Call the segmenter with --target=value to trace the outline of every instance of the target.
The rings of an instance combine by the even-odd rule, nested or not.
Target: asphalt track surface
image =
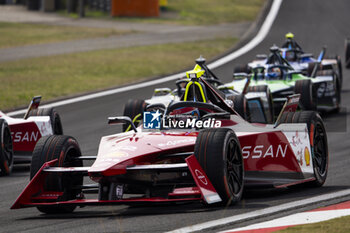
[[[255,191],[246,192],[243,199],[238,205],[225,208],[207,208],[199,204],[194,204],[162,206],[140,206],[136,207],[120,206],[89,207],[78,209],[72,214],[47,216],[39,213],[35,208],[16,210],[10,210],[9,208],[28,181],[28,168],[17,168],[11,176],[0,178],[0,232],[144,232],[163,232],[216,219],[248,212],[259,209],[331,192],[350,188],[350,146],[349,115],[348,108],[350,101],[350,71],[344,69],[344,80],[342,94],[342,111],[338,114],[328,114],[324,116],[325,121],[328,132],[328,142],[330,154],[330,160],[328,177],[324,187],[315,189],[307,188]],[[317,55],[323,45],[327,45],[328,54],[340,54],[344,62],[344,39],[349,36],[350,20],[350,1],[344,0],[331,1],[323,0],[285,0],[271,29],[265,40],[249,53],[215,70],[219,77],[225,81],[231,80],[233,65],[240,63],[245,63],[254,58],[256,53],[267,53],[268,48],[274,43],[278,45],[282,44],[286,32],[292,31],[305,51],[316,53]],[[124,104],[128,98],[149,98],[153,92],[153,88],[165,86],[174,87],[174,81],[161,85],[117,94],[63,106],[57,108],[62,117],[65,133],[77,138],[85,155],[96,155],[99,139],[103,135],[115,133],[120,131],[119,127],[107,125],[107,117],[122,114]]]

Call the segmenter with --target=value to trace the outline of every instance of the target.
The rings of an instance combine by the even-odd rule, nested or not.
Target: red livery
[[[131,204],[149,202],[174,202],[201,201],[208,204],[219,203],[226,205],[238,202],[241,198],[244,187],[283,187],[304,182],[312,186],[322,186],[327,176],[328,160],[327,136],[321,118],[315,111],[296,112],[298,94],[289,98],[275,124],[251,124],[238,115],[224,98],[223,94],[210,84],[199,78],[192,78],[193,86],[187,89],[188,100],[170,103],[166,108],[160,104],[147,106],[141,125],[137,129],[129,117],[109,117],[109,124],[127,123],[131,125],[132,131],[102,137],[100,143],[97,156],[82,156],[76,139],[68,136],[56,135],[41,138],[36,146],[31,166],[31,181],[12,206],[13,209],[36,206],[43,213],[72,212],[77,206],[96,205]],[[155,121],[160,118],[161,125],[153,124],[158,129],[147,129],[146,121]],[[184,128],[167,128],[165,123],[179,121]],[[214,121],[215,128],[198,128],[208,120]],[[91,167],[83,167],[83,160],[95,160]],[[95,184],[84,184],[83,176],[88,176]],[[204,122],[189,128],[193,119]],[[197,94],[205,96],[206,102],[198,102]],[[87,194],[95,193],[96,197],[92,199]],[[146,113],[153,115],[148,119]]]
[[[31,161],[32,153],[37,142],[41,137],[56,134],[62,134],[62,127],[59,114],[52,108],[38,108],[42,97],[38,96],[33,98],[26,113],[23,118],[13,118],[0,111],[0,131],[1,135],[0,140],[1,145],[0,152],[0,175],[6,175],[10,174],[14,163],[27,163]]]

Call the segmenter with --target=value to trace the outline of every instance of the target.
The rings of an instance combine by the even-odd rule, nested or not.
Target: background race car
[[[32,157],[32,153],[37,142],[41,137],[56,134],[63,134],[63,131],[59,114],[52,108],[38,108],[42,97],[38,96],[33,98],[26,113],[23,118],[13,118],[0,111],[0,128],[1,136],[0,138],[2,147],[0,149],[0,175],[6,175],[10,174],[14,163],[27,163],[31,161]]]
[[[206,81],[191,74],[191,81],[196,82],[187,94],[189,100],[170,103],[164,110],[164,106],[154,106],[152,116],[137,128],[129,117],[109,117],[109,124],[130,123],[132,131],[102,137],[98,151],[97,157],[82,156],[77,141],[69,136],[51,136],[41,138],[35,147],[31,167],[30,182],[11,208],[37,207],[39,211],[46,213],[70,213],[78,206],[150,203],[168,203],[201,201],[206,204],[220,203],[224,206],[236,203],[241,199],[244,187],[285,187],[301,183],[311,186],[322,186],[327,178],[328,158],[327,138],[322,119],[315,111],[295,112],[300,95],[289,97],[275,124],[251,124],[238,115],[215,88]],[[83,160],[94,159],[92,167],[83,167]],[[84,184],[84,176],[89,176],[93,183]],[[167,123],[174,125],[177,121],[179,127],[165,127]],[[209,125],[210,129],[205,127],[207,121],[215,123]],[[94,193],[96,197],[87,196]],[[196,111],[196,116],[190,113]]]
[[[137,100],[131,99],[124,105],[124,115],[130,117],[136,126],[140,121],[142,113],[148,105],[156,105],[160,104],[166,106],[168,106],[171,102],[176,101],[183,100],[185,95],[187,84],[191,82],[190,75],[196,75],[207,82],[209,82],[214,88],[218,88],[221,90],[216,90],[226,101],[230,103],[237,112],[245,119],[250,122],[263,123],[273,123],[273,112],[272,97],[269,89],[266,84],[258,87],[250,88],[249,85],[249,78],[245,81],[241,89],[236,89],[231,85],[226,88],[219,88],[224,86],[223,84],[219,79],[205,64],[206,60],[202,57],[196,59],[196,65],[193,70],[186,73],[187,77],[176,81],[176,89],[172,90],[169,88],[156,88],[152,97],[152,98],[145,100]],[[131,125],[127,124],[123,126],[123,131],[127,131],[131,129]]]
[[[293,94],[297,93],[301,94],[301,108],[305,110],[320,110],[327,111],[331,110],[335,111],[339,111],[340,107],[341,95],[340,83],[339,78],[334,72],[328,73],[318,70],[322,67],[316,64],[313,68],[312,76],[310,77],[303,75],[301,70],[295,70],[286,59],[281,56],[279,48],[276,46],[270,47],[270,55],[266,59],[250,62],[244,69],[249,72],[252,80],[250,86],[254,86],[267,85],[271,91],[273,99],[275,113],[279,112],[285,101],[287,96]],[[234,86],[238,88],[243,88],[244,80],[239,79],[240,75],[235,75],[239,77],[225,86]],[[234,71],[243,71],[243,67],[234,68]],[[318,61],[322,60],[325,50],[320,55]]]

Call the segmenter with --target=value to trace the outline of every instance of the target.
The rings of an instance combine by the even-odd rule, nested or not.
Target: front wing
[[[78,198],[74,200],[64,201],[60,201],[63,194],[63,192],[44,191],[45,178],[51,173],[59,173],[88,172],[89,167],[52,167],[56,164],[57,159],[45,163],[40,169],[20,195],[10,209],[14,209],[37,206],[68,205],[84,206],[89,205],[103,205],[126,204],[149,203],[161,203],[184,202],[203,201],[208,204],[216,203],[221,201],[221,199],[207,176],[193,154],[186,159],[186,163],[182,164],[168,166],[171,169],[176,169],[176,166],[180,167],[187,166],[196,184],[194,187],[176,188],[173,192],[168,194],[168,198],[159,197],[143,198],[125,198],[118,200],[108,200],[90,199]],[[168,168],[164,165],[162,165],[164,170]],[[137,169],[136,165],[130,169]],[[145,167],[140,167],[140,169],[145,169]],[[160,166],[156,169],[162,169]]]

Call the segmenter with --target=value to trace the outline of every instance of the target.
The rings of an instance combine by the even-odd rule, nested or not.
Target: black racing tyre
[[[143,116],[142,115],[146,107],[146,104],[144,100],[133,99],[129,99],[125,105],[124,107],[124,111],[123,115],[126,116],[130,117],[132,121],[138,114],[142,114],[141,115],[134,123],[136,127],[137,127],[139,123]],[[123,132],[125,132],[128,128],[131,125],[129,124],[123,124]]]
[[[213,129],[206,129],[199,132],[196,142],[194,153],[199,163],[221,198],[224,205],[230,205],[238,202],[242,196],[244,184],[244,164],[239,141],[233,130],[226,128],[217,128]]]
[[[311,77],[313,71],[316,64],[317,63],[311,62],[308,64],[307,72],[307,76],[310,77]],[[320,69],[320,67],[318,67],[318,69],[316,73],[317,75],[317,73]]]
[[[7,123],[4,119],[0,119],[0,176],[5,176],[10,174],[12,170],[13,166],[14,158],[12,139],[10,129]]]
[[[251,69],[248,65],[248,64],[245,65],[239,64],[235,66],[233,72],[234,73],[247,73],[247,74],[251,73]]]
[[[234,110],[243,118],[247,121],[250,122],[251,119],[250,112],[248,105],[248,103],[246,97],[242,94],[238,95],[234,95],[226,97],[232,101],[233,101],[234,106]]]
[[[267,102],[268,106],[264,106],[265,108],[265,114],[267,119],[267,123],[273,123],[274,121],[274,110],[272,93],[267,85],[258,85],[256,86],[249,86],[248,91],[249,92],[263,92],[265,93],[267,98]]]
[[[339,55],[337,55],[333,58],[336,59],[338,68],[338,72],[337,72],[339,76],[340,81],[339,85],[340,83],[340,87],[342,87],[343,81],[343,77],[342,64],[341,59]]]
[[[311,153],[315,178],[315,180],[309,183],[310,186],[314,186],[318,187],[323,185],[327,177],[329,157],[328,150],[327,136],[324,125],[322,119],[317,112],[313,111],[302,111],[298,112],[287,112],[282,115],[281,122],[288,123],[305,123],[307,124],[311,147]]]
[[[340,111],[341,95],[341,84],[339,83],[340,81],[339,79],[335,79],[335,92],[336,102],[336,106],[334,110],[335,113],[338,113]]]
[[[350,39],[347,39],[345,42],[345,64],[346,68],[350,68]]]
[[[30,179],[32,179],[44,163],[58,158],[58,160],[55,166],[62,167],[82,167],[84,163],[80,160],[76,160],[77,157],[81,156],[80,148],[77,142],[73,137],[62,135],[53,135],[40,138],[35,147],[33,153],[30,170]],[[44,186],[44,191],[64,192],[64,193],[59,201],[66,201],[76,199],[77,195],[81,193],[81,188],[79,188],[83,183],[83,175],[78,173],[73,176],[68,174],[49,174],[46,179]],[[41,206],[37,207],[39,211],[49,214],[64,213],[69,213],[75,210],[75,206],[65,206],[50,205],[46,206]]]
[[[299,80],[295,82],[294,91],[297,94],[301,94],[300,101],[301,108],[304,110],[316,110],[317,108],[317,100],[316,91],[315,91],[311,80],[310,79],[307,79],[303,80]]]
[[[63,133],[63,129],[60,116],[57,111],[53,108],[37,108],[39,109],[35,109],[29,112],[29,116],[48,116],[50,117],[51,125],[53,130],[53,134],[58,135],[62,135]]]

